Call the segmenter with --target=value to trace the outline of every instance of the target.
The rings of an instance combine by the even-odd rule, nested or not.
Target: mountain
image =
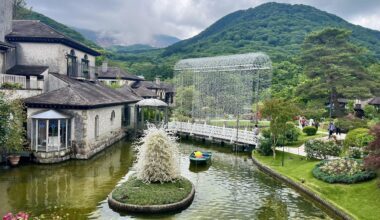
[[[153,42],[150,44],[154,47],[159,48],[163,48],[174,44],[180,41],[180,39],[176,37],[167,35],[159,34],[161,35],[154,35],[153,38]]]
[[[237,11],[225,16],[210,26],[199,34],[189,39],[181,41],[163,50],[162,57],[168,57],[172,56],[181,57],[198,57],[224,54],[241,53],[259,51],[265,52],[270,55],[273,60],[281,60],[299,53],[301,45],[307,33],[329,27],[335,27],[344,28],[352,31],[352,41],[368,49],[376,58],[380,59],[380,32],[352,24],[335,15],[322,11],[310,6],[302,5],[294,5],[278,3],[266,3],[254,8]]]
[[[104,47],[109,47],[121,45],[124,43],[118,39],[113,37],[112,34],[106,34],[99,31],[95,31],[83,28],[73,27],[71,27],[75,30],[80,33],[86,38]],[[163,48],[171,45],[180,41],[180,39],[176,38],[177,37],[166,35],[161,34],[157,35],[153,35],[151,42],[146,42],[137,44],[129,45],[127,46],[132,46],[132,50],[126,49],[127,52],[135,51],[134,47],[139,47],[142,45],[146,45],[150,47],[152,48],[150,49],[157,48]]]
[[[114,45],[107,48],[108,49],[113,52],[116,53],[136,53],[145,51],[149,50],[158,49],[156,48],[146,44],[134,44],[132,45],[125,46],[123,45]]]

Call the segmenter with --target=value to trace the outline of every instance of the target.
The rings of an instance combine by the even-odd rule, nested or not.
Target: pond
[[[131,170],[134,158],[134,154],[129,141],[120,141],[91,159],[83,161],[75,160],[52,165],[25,164],[16,168],[8,169],[0,168],[0,212],[1,216],[10,211],[28,211],[36,215],[53,213],[61,215],[68,215],[69,219],[153,219],[245,219],[331,219],[326,213],[292,189],[257,170],[252,164],[245,153],[232,153],[230,148],[207,144],[202,144],[202,148],[198,147],[200,143],[180,142],[180,162],[182,174],[193,182],[196,188],[196,194],[193,204],[187,209],[182,212],[157,216],[147,216],[120,214],[108,208],[106,197],[110,192],[126,175]],[[211,167],[199,167],[190,166],[188,156],[195,149],[206,150],[214,152]]]

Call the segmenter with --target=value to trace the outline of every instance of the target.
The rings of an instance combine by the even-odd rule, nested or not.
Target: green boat
[[[193,164],[200,165],[204,165],[210,163],[211,161],[212,152],[202,152],[202,157],[198,158],[195,155],[196,150],[195,152],[194,150],[194,153],[193,151],[189,157],[191,163]]]

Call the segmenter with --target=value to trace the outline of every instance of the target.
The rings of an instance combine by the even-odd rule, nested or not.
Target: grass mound
[[[135,177],[130,177],[128,181],[124,183],[113,191],[112,198],[122,203],[128,204],[139,205],[161,205],[175,203],[180,201],[187,197],[190,193],[192,189],[192,183],[188,180],[183,178],[175,181],[175,182],[160,183],[156,183],[146,184],[139,180]]]

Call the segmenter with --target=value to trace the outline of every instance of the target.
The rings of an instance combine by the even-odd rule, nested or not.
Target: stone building
[[[134,104],[142,98],[132,93],[121,93],[115,90],[110,89],[98,82],[84,81],[76,80],[64,75],[52,73],[50,76],[62,81],[66,85],[59,89],[50,91],[37,96],[26,99],[25,103],[27,107],[28,129],[28,135],[30,136],[31,148],[35,153],[37,161],[43,163],[57,162],[71,158],[86,159],[124,137],[126,129],[134,127],[135,119],[135,112],[129,110],[134,108]],[[128,124],[122,123],[128,120]]]
[[[97,70],[98,76],[98,80],[106,85],[110,86],[114,85],[117,86],[130,85],[136,82],[140,81],[144,80],[143,79],[137,76],[128,73],[118,67],[109,67],[107,62],[103,62],[101,67]]]
[[[0,92],[4,93],[8,99],[23,98],[25,103],[27,114],[27,133],[30,149],[34,156],[36,161],[42,163],[51,163],[63,161],[71,158],[80,159],[86,159],[124,137],[127,132],[136,128],[136,119],[137,113],[134,104],[143,98],[132,90],[117,91],[105,86],[97,78],[99,68],[95,67],[95,59],[100,53],[70,38],[37,20],[12,20],[12,1],[0,1]],[[110,68],[100,74],[103,75],[111,74]]]
[[[155,81],[137,81],[130,85],[140,96],[150,98],[157,98],[165,102],[170,106],[174,106],[175,91],[174,86],[171,85],[166,83],[161,82],[160,78],[158,76]],[[150,97],[153,93],[155,97]]]

